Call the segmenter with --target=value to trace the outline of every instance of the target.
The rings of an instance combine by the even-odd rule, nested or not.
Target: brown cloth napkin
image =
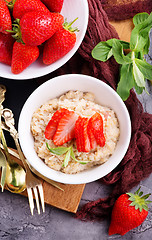
[[[99,199],[95,201],[85,204],[82,208],[76,215],[76,217],[82,220],[100,220],[110,215],[114,203],[119,195],[128,191],[136,185],[143,179],[149,176],[152,171],[152,115],[144,112],[142,106],[132,89],[129,99],[125,103],[128,109],[130,115],[132,126],[132,135],[130,145],[124,158],[118,166],[113,171],[103,178],[99,180],[102,184],[111,185],[112,189],[111,195],[104,199]],[[73,56],[71,60],[58,70],[49,75],[52,77],[63,74],[74,73],[82,73],[88,74],[82,67],[86,65],[89,70],[89,74],[101,80],[108,84],[113,88],[116,89],[119,73],[119,66],[113,58],[104,63],[93,59],[91,55],[91,52],[95,45],[101,41],[105,41],[111,38],[118,38],[118,35],[114,28],[109,24],[108,17],[115,19],[119,19],[131,17],[138,12],[146,11],[150,12],[152,8],[152,1],[146,1],[124,0],[120,1],[114,0],[109,1],[99,0],[88,0],[89,6],[89,20],[87,32],[83,41],[77,53]],[[122,11],[122,6],[128,6],[127,10]],[[124,11],[126,11],[126,15],[124,15]],[[44,81],[42,77],[40,81]],[[121,3],[119,7],[118,2]],[[102,9],[106,9],[106,12]]]
[[[152,9],[152,0],[101,0],[102,6],[103,8],[106,12],[110,20],[118,20],[127,19],[132,17],[136,14],[140,12],[146,12],[150,13]]]

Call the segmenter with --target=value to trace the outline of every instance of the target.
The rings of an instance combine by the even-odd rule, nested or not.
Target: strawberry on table
[[[146,218],[148,214],[148,208],[147,204],[151,202],[146,199],[151,195],[149,194],[142,196],[144,192],[140,192],[140,187],[134,194],[130,193],[123,194],[117,199],[115,203],[112,211],[111,222],[109,229],[109,235],[116,234],[124,235],[125,234],[132,229],[137,227],[142,224],[142,223]]]
[[[25,69],[37,59],[39,55],[39,50],[37,46],[29,46],[22,43],[16,41],[13,46],[13,50],[12,59],[11,69],[12,73],[17,74],[21,73],[24,69]]]
[[[51,12],[61,12],[61,11],[63,4],[64,0],[42,0],[42,1],[48,8]]]
[[[74,129],[75,127],[75,123],[78,117],[76,113],[73,111],[67,111],[60,119],[58,123],[56,131],[53,138],[53,141],[55,145],[62,145],[67,142],[71,140],[75,137],[75,133]]]
[[[78,30],[77,28],[72,28],[71,25],[77,20],[75,19],[74,21],[69,23],[66,20],[65,23],[64,22],[63,27],[59,28],[53,36],[49,39],[47,41],[44,46],[43,55],[43,60],[44,64],[48,65],[51,64],[59,59],[69,52],[74,46],[76,41],[76,36],[75,31],[79,31]]]
[[[19,18],[17,19],[21,19],[22,16],[26,13],[32,11],[43,11],[47,13],[48,12],[50,12],[46,6],[39,0],[17,0],[14,2],[13,11],[13,15],[14,19]]]
[[[51,37],[62,25],[64,21],[64,20],[63,16],[59,13],[50,13],[33,11],[27,13],[22,17],[20,21],[20,25],[23,43],[33,46],[37,46],[41,44]]]
[[[4,63],[8,65],[11,65],[12,57],[12,52],[13,48],[14,40],[11,35],[12,34],[8,34],[0,33],[0,62]]]
[[[48,123],[45,129],[45,138],[48,139],[53,139],[55,133],[60,119],[61,119],[62,116],[68,112],[70,111],[64,108],[60,108],[62,109],[57,110],[53,115],[51,119]]]
[[[7,30],[11,30],[12,29],[12,25],[11,16],[8,8],[4,0],[0,0],[0,32],[7,34],[9,34],[5,31]]]

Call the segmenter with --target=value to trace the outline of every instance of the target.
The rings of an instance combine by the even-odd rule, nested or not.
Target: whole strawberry
[[[13,48],[14,40],[11,35],[12,34],[8,34],[0,33],[0,62],[4,63],[8,65],[11,65],[12,57],[12,52]]]
[[[38,47],[34,46],[29,46],[22,43],[16,41],[13,46],[13,50],[12,59],[11,69],[12,73],[17,74],[21,73],[24,69],[25,69],[37,59],[39,55],[39,51]]]
[[[20,21],[20,28],[22,39],[25,44],[33,46],[37,46],[41,44],[50,38],[62,25],[64,21],[64,20],[63,16],[59,13],[49,13],[38,11],[33,11],[25,14],[23,16]]]
[[[138,227],[146,218],[148,214],[148,208],[147,204],[151,202],[152,201],[145,200],[151,195],[149,194],[142,196],[143,192],[140,192],[140,187],[134,194],[130,193],[123,194],[117,199],[115,203],[112,211],[111,222],[109,229],[109,235],[116,234],[124,235],[125,234],[132,229]]]
[[[42,0],[42,1],[48,8],[51,12],[61,12],[61,11],[63,4],[64,0]]]
[[[10,30],[12,29],[12,25],[10,13],[8,8],[4,0],[0,0],[0,32],[7,34],[6,30]]]
[[[48,8],[39,0],[16,0],[13,7],[13,15],[14,19],[19,18],[17,19],[21,19],[22,16],[26,13],[32,11],[40,11],[49,12]]]
[[[59,29],[45,44],[43,52],[43,63],[47,65],[48,65],[56,61],[62,57],[66,54],[74,47],[76,40],[76,36],[75,31],[79,31],[78,30],[77,28],[72,28],[71,26],[76,19],[72,22],[68,23],[65,21],[62,28]]]

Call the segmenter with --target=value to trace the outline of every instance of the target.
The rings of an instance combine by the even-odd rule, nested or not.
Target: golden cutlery
[[[2,168],[1,182],[2,190],[3,191],[5,183],[6,185],[8,190],[14,193],[18,193],[23,191],[26,189],[25,180],[25,172],[23,168],[14,161],[11,158],[10,154],[9,154],[5,138],[2,128],[1,115],[2,117],[3,108],[2,103],[5,99],[5,95],[6,89],[4,85],[0,85],[0,139],[4,148],[5,156],[1,149],[0,150],[0,165]]]
[[[18,137],[18,133],[14,125],[15,123],[12,111],[9,109],[5,108],[2,112],[2,117],[4,118],[6,127],[10,128],[9,129],[10,134],[13,138],[19,154],[21,160],[24,166],[26,171],[26,175],[25,179],[27,190],[29,202],[31,213],[33,216],[34,205],[33,194],[33,192],[35,197],[38,214],[40,214],[40,210],[39,197],[40,195],[40,199],[43,213],[45,211],[44,198],[43,189],[42,184],[40,179],[32,173],[25,159],[19,144]],[[38,196],[38,192],[39,190],[39,194]]]

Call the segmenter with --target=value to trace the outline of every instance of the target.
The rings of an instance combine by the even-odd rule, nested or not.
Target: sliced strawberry
[[[53,141],[55,145],[62,145],[67,142],[71,140],[75,137],[75,130],[74,132],[75,127],[75,123],[78,117],[76,113],[73,111],[69,111],[63,115],[60,119],[58,123],[58,125],[55,134],[53,138]]]
[[[93,134],[97,142],[97,144],[99,144],[102,148],[105,144],[105,137],[103,131],[103,120],[101,115],[97,112],[89,119],[89,124],[88,122],[89,127]]]
[[[88,122],[88,134],[90,142],[91,149],[95,149],[97,146],[97,142],[95,137],[92,131],[90,126],[90,122]]]
[[[80,135],[82,128],[82,118],[83,117],[79,116],[75,124],[75,133],[76,143],[77,149],[80,153],[82,150],[82,143],[81,145],[82,142],[82,138],[81,140],[82,136],[81,133]]]
[[[87,118],[83,118],[83,123],[82,132],[83,136],[82,134],[83,138],[83,145],[82,149],[83,147],[83,152],[89,152],[91,149],[90,142],[88,134],[88,129],[87,131],[88,127],[88,123],[89,119]]]
[[[78,120],[76,121],[75,128],[75,133],[77,149],[80,152],[89,152],[91,149],[90,142],[87,129],[88,123],[88,118],[82,117],[79,116]]]
[[[53,115],[51,119],[47,125],[45,129],[45,138],[48,139],[53,139],[55,133],[57,128],[58,123],[61,118],[65,113],[69,112],[70,111],[64,108],[60,108],[62,109],[57,110]]]

